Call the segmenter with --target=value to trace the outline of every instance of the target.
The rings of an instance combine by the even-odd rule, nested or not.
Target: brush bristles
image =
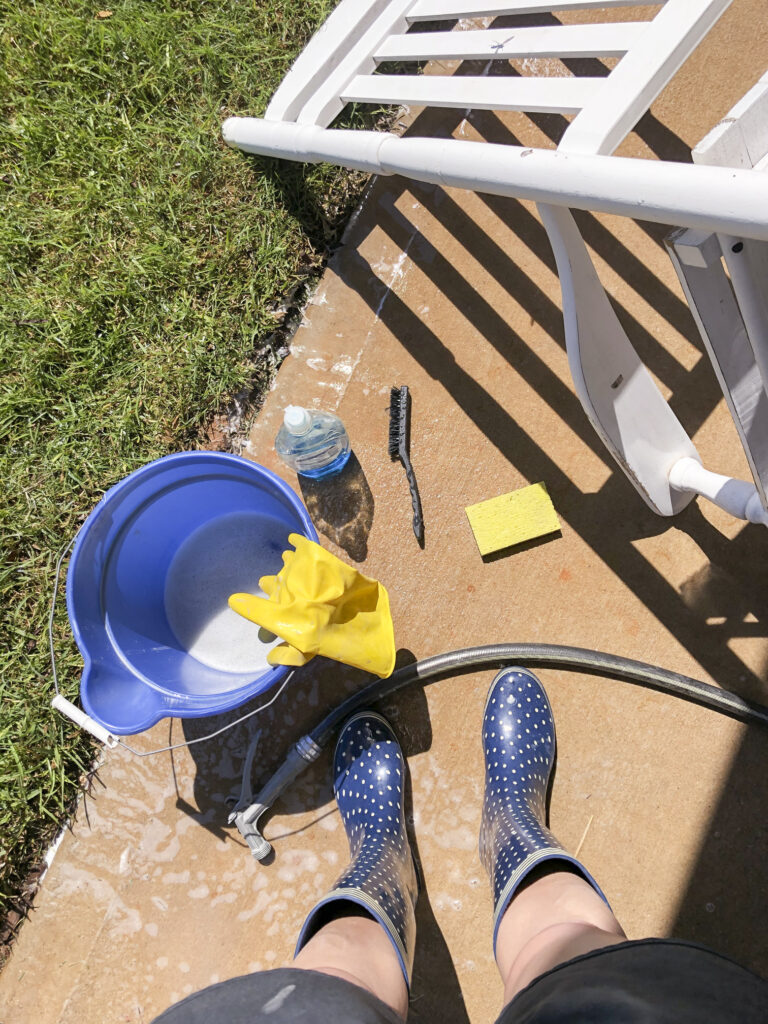
[[[408,395],[408,388],[404,386],[400,388],[393,387],[391,391],[388,447],[390,458],[394,460],[407,445]]]

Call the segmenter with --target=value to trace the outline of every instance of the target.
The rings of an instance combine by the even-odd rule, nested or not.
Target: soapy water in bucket
[[[282,552],[289,546],[284,522],[264,516],[246,513],[233,513],[221,516],[202,525],[181,544],[168,569],[164,595],[165,610],[169,625],[180,645],[196,660],[212,668],[225,672],[258,674],[268,669],[267,654],[280,641],[270,633],[236,613],[228,605],[228,597],[237,591],[266,596],[257,584],[260,576],[278,573],[282,565]]]

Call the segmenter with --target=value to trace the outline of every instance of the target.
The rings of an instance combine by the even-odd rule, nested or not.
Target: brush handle
[[[419,544],[423,546],[423,517],[419,492],[415,476],[407,451],[403,445],[399,453],[400,457],[404,467],[409,486],[413,511],[413,527],[414,533]]]

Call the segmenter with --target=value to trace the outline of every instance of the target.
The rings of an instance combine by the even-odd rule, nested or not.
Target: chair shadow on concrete
[[[574,395],[502,317],[410,222],[397,206],[398,187],[407,191],[484,266],[560,345],[564,345],[561,310],[517,267],[513,254],[503,252],[448,194],[436,187],[391,179],[368,199],[378,205],[376,222],[413,262],[470,320],[611,471],[599,493],[586,494],[532,440],[522,425],[488,395],[481,383],[457,363],[447,345],[398,296],[376,280],[374,269],[354,249],[354,239],[334,268],[368,303],[402,345],[528,480],[545,479],[559,513],[603,561],[611,567],[720,684],[755,702],[767,703],[766,672],[747,665],[731,648],[738,637],[765,636],[767,590],[761,569],[768,554],[768,536],[746,524],[734,539],[726,539],[708,523],[695,501],[671,523],[652,514],[635,495],[634,505],[626,498],[630,486],[602,448]],[[768,944],[747,912],[752,900],[768,890],[768,862],[760,854],[766,843],[765,807],[768,785],[764,770],[765,737],[750,726],[734,759],[671,929],[671,934],[707,943],[757,970],[768,974]],[[690,371],[678,363],[644,325],[614,302],[620,320],[645,363],[672,393],[672,405],[692,436],[707,419],[722,397],[708,360],[703,354]],[[696,349],[702,348],[687,306],[590,213],[575,214],[586,242]],[[676,588],[640,553],[635,542],[673,528],[684,531],[710,559],[711,575]],[[544,228],[520,202],[484,195],[481,199],[553,270],[554,262]],[[663,151],[676,137],[648,116],[641,125],[646,143],[661,139],[662,157],[680,158],[680,139],[669,154]],[[665,229],[639,223],[658,245]],[[628,514],[616,516],[610,510],[625,507]]]
[[[597,493],[585,493],[533,439],[507,409],[489,396],[481,381],[457,363],[448,344],[377,277],[374,269],[360,254],[365,218],[357,218],[333,264],[335,272],[365,300],[391,333],[526,480],[545,480],[558,512],[601,561],[611,568],[718,683],[753,701],[768,703],[767,665],[748,665],[733,649],[734,641],[765,636],[768,596],[763,568],[768,555],[768,534],[748,524],[728,540],[709,523],[695,502],[670,522],[650,512],[603,448],[574,394],[504,317],[418,229],[397,203],[407,193],[465,249],[562,349],[565,345],[561,308],[524,273],[513,249],[505,252],[452,197],[439,187],[394,177],[372,184],[365,202],[376,211],[375,224],[410,258],[424,276],[447,297],[605,465],[610,475]],[[756,726],[749,726],[724,778],[720,797],[703,836],[699,854],[677,908],[669,933],[705,943],[768,975],[768,943],[755,906],[768,890],[766,803],[765,734]],[[691,367],[683,366],[635,315],[611,298],[619,319],[643,362],[671,394],[670,403],[691,437],[706,422],[722,396],[686,303],[592,213],[576,211],[574,215],[586,244],[661,317],[701,355]],[[674,529],[684,532],[709,559],[710,569],[676,587],[644,557],[636,542]],[[544,227],[524,204],[511,199],[481,194],[481,202],[516,235],[520,246],[556,274],[554,258]],[[640,119],[634,132],[659,159],[690,162],[690,147],[650,112]],[[466,121],[484,140],[499,143],[526,144],[516,118],[514,132],[496,113],[472,110]],[[451,136],[467,112],[428,109],[418,116],[408,133],[420,136]],[[530,120],[555,146],[569,123],[560,115],[530,114]],[[455,74],[518,74],[510,65],[464,62]],[[553,15],[496,19],[492,27],[560,23]],[[635,224],[656,247],[662,247],[667,227],[636,220]],[[606,66],[598,60],[564,62],[575,73],[604,74]],[[675,823],[659,822],[659,842]]]
[[[558,512],[603,561],[612,568],[717,681],[747,698],[766,704],[765,674],[749,669],[728,644],[737,637],[766,630],[766,586],[760,570],[768,554],[768,538],[754,527],[745,526],[734,540],[727,540],[707,522],[695,502],[674,520],[674,528],[685,531],[710,560],[716,585],[708,585],[709,599],[719,601],[722,621],[710,626],[713,615],[702,605],[700,580],[676,590],[645,558],[633,542],[671,529],[671,523],[652,514],[634,494],[634,504],[626,498],[630,486],[617,468],[611,467],[576,398],[482,297],[475,294],[454,266],[448,264],[426,239],[409,234],[403,216],[388,199],[379,206],[378,224],[400,245],[410,240],[409,254],[420,270],[443,288],[483,332],[487,340],[506,355],[587,446],[611,468],[611,475],[598,493],[586,494],[542,451],[509,412],[489,397],[482,384],[460,366],[442,340],[391,291],[383,302],[384,285],[372,286],[373,269],[356,253],[346,257],[342,273],[347,284],[366,297],[390,331],[508,459],[529,480],[545,479]],[[758,853],[766,837],[763,810],[768,793],[768,781],[758,762],[766,740],[751,726],[734,763],[670,933],[708,943],[760,971],[768,972],[768,947],[742,913],[751,893],[768,892],[768,862]],[[676,370],[676,382],[686,399],[676,404],[692,433],[708,416],[721,396],[705,358],[688,375]],[[548,301],[526,277],[514,298],[548,313]],[[453,201],[425,187],[417,190],[418,201],[442,217]],[[733,887],[730,899],[710,899],[707,892],[723,893],[724,878]],[[560,319],[551,331],[555,337],[563,331]],[[653,365],[654,351],[645,351],[644,357]],[[626,514],[615,516],[611,509],[626,508]],[[687,336],[697,344],[691,323]],[[462,244],[474,244],[462,233]]]
[[[409,256],[423,273],[480,329],[486,340],[498,350],[612,472],[599,494],[584,494],[485,391],[483,385],[459,367],[447,346],[377,277],[373,268],[353,248],[362,241],[357,218],[335,270],[377,313],[403,345],[528,479],[546,479],[559,510],[601,559],[616,571],[717,679],[752,699],[768,699],[768,686],[727,649],[722,629],[714,656],[701,642],[702,620],[640,554],[631,549],[631,541],[667,531],[671,523],[648,512],[639,497],[624,520],[611,519],[609,530],[600,512],[624,496],[629,486],[589,425],[577,398],[528,344],[411,223],[395,204],[405,191],[429,209],[429,214],[457,239],[560,346],[565,349],[562,311],[519,267],[512,253],[503,251],[447,193],[435,186],[392,176],[371,189],[366,201],[378,209],[377,223]],[[618,316],[645,365],[672,392],[670,402],[691,436],[703,424],[722,397],[713,372],[704,354],[690,370],[680,365],[645,326],[612,298]],[[687,305],[593,215],[588,212],[574,211],[584,241],[700,352],[702,346]],[[519,201],[483,194],[481,199],[552,272],[557,270],[545,228]],[[634,131],[660,159],[690,162],[690,147],[651,113],[644,114]],[[466,111],[425,109],[407,132],[418,137],[448,137],[465,119]],[[674,519],[674,527],[685,530],[702,549],[721,548],[718,535],[693,504]],[[494,143],[524,144],[494,112],[474,110],[466,118],[482,138]],[[556,145],[569,123],[562,115],[530,114],[525,116]],[[456,69],[456,76],[486,73],[515,76],[519,73],[508,64],[465,61]],[[505,16],[494,20],[492,27],[518,27],[562,23],[552,14]],[[592,59],[563,61],[574,74],[605,75],[606,63]],[[768,551],[768,538],[746,526],[754,567]],[[753,571],[746,599],[758,617],[766,601]],[[668,229],[662,225],[634,222],[660,247]],[[277,162],[290,177],[295,164]],[[292,213],[300,218],[303,212],[293,204]],[[316,227],[314,215],[307,222],[309,230]],[[725,545],[732,553],[734,540]]]
[[[765,925],[766,897],[768,890],[768,864],[765,852],[768,847],[768,819],[764,811],[768,803],[768,778],[766,774],[766,732],[758,727],[751,727],[746,733],[723,782],[719,799],[703,833],[700,849],[678,903],[670,933],[677,937],[698,942],[723,953],[768,978],[768,944]]]
[[[397,295],[376,278],[373,268],[350,246],[334,265],[336,272],[376,310],[391,332],[489,438],[528,479],[546,479],[559,509],[603,561],[621,573],[642,600],[679,636],[681,629],[698,657],[702,623],[676,592],[627,542],[666,531],[670,523],[648,512],[638,497],[626,518],[606,524],[606,512],[629,487],[590,426],[577,398],[506,320],[414,226],[396,205],[400,189],[405,189],[489,271],[562,348],[565,344],[561,311],[517,265],[512,254],[504,252],[442,189],[425,184],[390,180],[368,199],[377,204],[377,223],[398,246],[405,247],[421,273],[450,298],[496,350],[503,355],[611,472],[608,480],[599,494],[585,494],[530,439],[523,427],[487,395],[483,384],[457,364],[449,348]],[[721,395],[707,358],[702,357],[689,372],[664,350],[652,334],[625,310],[616,310],[645,364],[672,392],[672,403],[691,434],[709,417]],[[688,307],[590,214],[577,214],[585,240],[696,348],[701,348]],[[520,240],[554,270],[554,261],[544,227],[518,201],[486,196],[482,200],[519,235]],[[768,694],[757,676],[718,643],[717,659],[703,662],[708,671],[739,690],[741,676],[749,689]],[[686,530],[703,549],[718,544],[718,535],[692,504],[673,524]],[[765,549],[766,538],[747,526],[754,559]],[[753,614],[759,614],[763,589],[759,587],[749,596]]]
[[[372,526],[374,514],[374,498],[363,470],[353,451],[346,465],[341,472],[331,477],[319,480],[299,475],[298,479],[304,503],[315,526],[319,532],[345,551],[354,562],[363,562],[367,556],[367,540]]]

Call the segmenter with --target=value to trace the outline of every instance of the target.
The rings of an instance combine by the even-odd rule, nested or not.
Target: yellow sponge
[[[559,522],[544,482],[530,485],[509,493],[467,507],[466,512],[481,555],[485,556],[510,546],[525,542],[559,530]]]

